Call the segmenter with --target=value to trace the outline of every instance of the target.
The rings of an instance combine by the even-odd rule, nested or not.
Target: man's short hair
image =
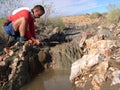
[[[35,5],[32,10],[33,13],[33,9],[38,9],[43,11],[44,14],[45,12],[45,10],[43,6],[41,5]]]

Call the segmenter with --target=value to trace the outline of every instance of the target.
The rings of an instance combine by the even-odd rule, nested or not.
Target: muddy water
[[[69,80],[69,76],[70,74],[69,70],[46,70],[46,71],[40,74],[33,80],[29,83],[20,89],[21,90],[74,90],[71,88],[73,88],[73,86]],[[76,90],[78,89],[73,89]]]
[[[83,88],[79,89],[77,88],[73,85],[71,83],[69,79],[70,72],[69,71],[71,70],[46,70],[46,71],[40,74],[29,83],[21,88],[20,90],[92,90],[90,89],[91,87],[90,83],[89,83]],[[105,82],[101,89],[102,90],[120,90],[120,85],[118,85],[111,87],[109,86],[110,84],[109,80],[106,84]]]

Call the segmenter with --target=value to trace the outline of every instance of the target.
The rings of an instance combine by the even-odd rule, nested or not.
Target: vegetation
[[[107,21],[110,23],[116,23],[120,21],[120,7],[113,4],[109,4],[108,7],[109,13],[108,11],[107,17]]]
[[[22,0],[0,0],[0,10],[1,8],[0,13],[0,17],[5,17],[11,14],[12,11],[17,8],[21,6],[23,6],[23,4]]]
[[[2,27],[5,20],[5,18],[0,18],[0,32],[2,29]]]
[[[90,18],[98,18],[102,16],[103,15],[97,12],[93,12],[90,16]]]
[[[48,18],[47,23],[48,24],[43,23],[45,22],[45,19],[43,18],[37,20],[38,27],[39,25],[41,28],[45,27],[45,29],[48,28],[47,30],[51,30],[55,28],[55,27],[59,27],[62,31],[65,27],[64,23],[63,23],[61,18],[56,18],[58,17],[54,18]]]
[[[0,18],[0,43],[4,43],[6,41],[7,37],[4,31],[3,30],[3,24],[5,20],[5,18]]]
[[[107,17],[108,21],[108,22],[113,23],[118,23],[120,20],[120,8],[115,8],[117,9],[114,9],[109,12]]]
[[[41,3],[42,5],[45,9],[45,15],[43,16],[44,20],[44,24],[47,25],[48,21],[48,19],[51,15],[51,14],[55,12],[55,10],[53,8],[53,3],[46,4],[45,1],[46,0],[41,0]]]

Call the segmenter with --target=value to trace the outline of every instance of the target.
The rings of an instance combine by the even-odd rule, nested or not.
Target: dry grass
[[[89,15],[81,15],[79,16],[70,16],[62,17],[62,19],[65,24],[65,26],[69,26],[68,27],[72,25],[75,26],[79,26],[84,25],[88,24],[86,25],[98,23],[100,20],[100,18],[95,18],[91,19]]]

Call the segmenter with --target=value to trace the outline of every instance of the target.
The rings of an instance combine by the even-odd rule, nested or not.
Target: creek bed
[[[79,90],[77,89],[72,89],[75,88],[71,83],[69,79],[70,71],[71,70],[46,70],[42,73],[41,73],[29,83],[21,88],[20,90]]]
[[[35,77],[37,78],[35,78],[29,83],[22,87],[20,90],[90,90],[91,86],[89,82],[87,84],[85,87],[80,89],[81,88],[76,88],[75,85],[72,84],[69,79],[70,71],[71,70],[53,70],[47,69],[49,70],[45,70],[43,73],[37,74],[39,75]],[[110,81],[106,81],[108,82],[105,82],[101,88],[101,90],[118,90],[120,89],[120,85],[117,85],[110,87]]]

